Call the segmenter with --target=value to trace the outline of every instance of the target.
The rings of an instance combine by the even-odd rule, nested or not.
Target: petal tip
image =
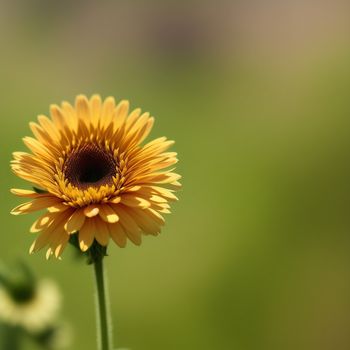
[[[89,247],[86,245],[84,241],[81,241],[79,244],[80,248],[82,252],[86,252],[87,251]]]

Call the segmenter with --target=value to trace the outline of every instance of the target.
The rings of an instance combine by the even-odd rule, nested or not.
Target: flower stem
[[[96,306],[97,328],[98,338],[97,338],[99,350],[111,350],[113,349],[111,340],[112,336],[111,323],[111,319],[109,313],[109,307],[107,295],[106,284],[106,279],[103,262],[103,257],[99,257],[101,258],[95,260],[94,265],[97,298],[96,299]]]

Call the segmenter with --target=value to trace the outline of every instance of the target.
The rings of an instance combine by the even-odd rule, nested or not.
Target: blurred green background
[[[187,2],[67,1],[4,1],[0,1],[1,176],[1,218],[0,257],[9,264],[22,256],[42,276],[55,278],[64,294],[62,317],[71,323],[75,335],[71,349],[95,350],[94,292],[91,267],[76,262],[70,249],[66,250],[62,261],[46,261],[43,252],[33,256],[26,256],[34,236],[27,231],[37,214],[13,218],[8,211],[21,201],[8,193],[11,187],[27,188],[27,184],[10,173],[9,162],[13,151],[26,150],[20,139],[30,134],[28,123],[38,115],[48,113],[49,104],[73,99],[77,93],[109,95],[130,100],[132,105],[151,112],[157,119],[151,137],[166,136],[177,141],[174,148],[179,154],[178,172],[183,175],[183,188],[161,235],[157,238],[146,237],[141,247],[128,246],[125,250],[111,245],[107,262],[116,342],[118,346],[137,350],[222,349],[229,350],[350,349],[350,237],[349,233],[350,77],[350,5],[343,1],[193,1]],[[29,343],[25,349],[36,349]]]

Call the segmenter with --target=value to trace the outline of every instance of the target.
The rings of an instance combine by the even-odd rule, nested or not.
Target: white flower
[[[0,319],[5,323],[15,326],[20,326],[30,332],[39,332],[49,326],[54,322],[61,305],[61,295],[55,283],[50,280],[42,280],[37,282],[33,297],[25,301],[17,302],[5,288],[1,287],[0,290]]]
[[[70,325],[66,323],[60,323],[55,327],[50,339],[48,343],[49,345],[49,349],[64,349],[68,348],[71,344],[72,343],[73,335],[72,330]]]

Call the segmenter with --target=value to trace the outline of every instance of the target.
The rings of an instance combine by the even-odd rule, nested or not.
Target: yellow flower
[[[114,98],[109,97],[103,101],[97,94],[88,99],[82,95],[76,97],[75,107],[64,101],[61,106],[52,105],[50,109],[51,119],[43,115],[38,115],[38,123],[29,123],[35,138],[25,136],[24,143],[32,153],[17,152],[13,153],[12,168],[16,175],[28,181],[43,191],[16,189],[10,190],[17,196],[28,198],[32,201],[19,205],[11,211],[15,215],[46,209],[45,213],[35,221],[29,231],[41,233],[29,249],[31,254],[47,245],[47,259],[52,255],[60,256],[72,234],[78,234],[79,245],[82,252],[88,250],[95,240],[102,246],[107,246],[110,236],[118,246],[122,247],[126,245],[127,238],[137,245],[141,244],[141,234],[158,235],[164,222],[163,213],[169,213],[169,202],[177,199],[173,192],[181,186],[178,181],[181,177],[167,168],[177,163],[176,152],[165,152],[174,142],[161,137],[145,144],[143,142],[150,132],[154,122],[154,118],[138,109],[129,112],[129,102],[124,100],[116,104]]]

